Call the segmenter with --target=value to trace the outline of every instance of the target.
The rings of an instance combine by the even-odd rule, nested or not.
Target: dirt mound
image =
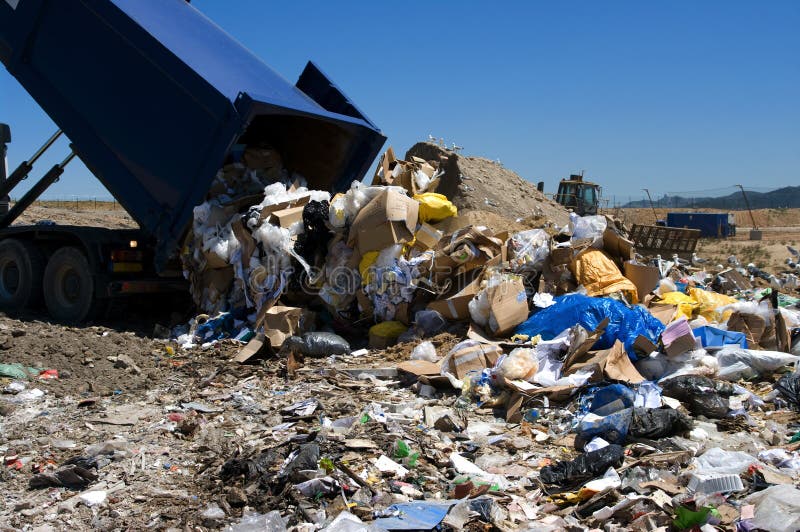
[[[568,214],[566,210],[537,190],[534,184],[527,181],[514,172],[493,161],[481,157],[463,156],[432,143],[420,142],[413,146],[405,155],[407,161],[413,156],[428,160],[438,160],[445,172],[437,191],[445,195],[462,211],[478,210],[491,212],[510,219],[524,219],[536,215],[559,225],[565,225],[568,220]]]

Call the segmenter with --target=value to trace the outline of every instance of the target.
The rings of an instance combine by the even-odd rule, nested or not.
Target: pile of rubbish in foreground
[[[173,509],[151,510],[143,526],[199,526],[232,530],[616,530],[800,530],[800,370],[800,311],[793,273],[763,272],[755,264],[708,268],[697,259],[638,256],[622,224],[604,216],[571,217],[564,227],[545,220],[540,227],[504,234],[479,226],[456,227],[457,208],[437,190],[438,162],[397,160],[390,150],[382,157],[371,186],[359,182],[339,195],[307,189],[301,177],[287,174],[274,150],[259,146],[220,172],[212,199],[199,207],[182,257],[195,299],[204,314],[176,332],[164,352],[130,361],[115,353],[112,368],[140,376],[154,363],[165,375],[134,401],[122,393],[84,407],[97,410],[77,433],[94,435],[72,451],[20,464],[31,490],[50,490],[38,504],[52,508],[56,496],[72,503],[66,514],[80,516],[83,510],[104,526],[127,518],[122,501],[168,500]],[[61,424],[80,401],[55,401],[17,373],[6,389],[18,431],[47,413]],[[114,424],[117,437],[98,441],[97,426]],[[150,485],[156,481],[180,483],[168,495]],[[20,442],[3,450],[24,454]],[[34,367],[28,381],[45,377]]]
[[[334,196],[279,180],[267,186],[261,201],[244,212],[239,198],[215,199],[197,209],[191,260],[185,261],[198,304],[209,313],[181,338],[187,347],[229,337],[250,342],[234,359],[243,362],[278,354],[289,378],[307,378],[314,357],[337,367],[400,343],[406,359],[348,373],[392,395],[401,387],[418,394],[412,403],[371,402],[358,414],[335,419],[318,410],[319,398],[311,394],[282,411],[296,432],[281,451],[259,449],[226,463],[219,472],[224,483],[242,483],[246,490],[290,491],[303,515],[281,516],[292,523],[309,522],[326,530],[346,530],[365,520],[373,530],[433,529],[444,524],[459,530],[473,520],[500,528],[560,529],[581,524],[620,523],[634,530],[723,526],[791,530],[799,526],[786,515],[776,520],[775,508],[792,508],[800,521],[800,493],[794,487],[799,462],[790,441],[797,427],[778,421],[800,406],[800,374],[791,373],[800,353],[798,299],[775,288],[797,288],[794,274],[771,275],[731,258],[729,267],[710,271],[693,266],[702,261],[638,256],[622,224],[602,216],[574,216],[563,228],[550,224],[511,234],[468,225],[445,235],[436,225],[458,213],[448,198],[435,192],[441,174],[436,161],[397,161],[391,148],[381,159],[371,186],[356,182],[348,192]],[[461,341],[443,351],[426,338],[453,332]],[[260,184],[264,166],[248,163],[234,171]],[[273,173],[280,174],[278,156],[262,149],[252,160],[274,161]],[[559,446],[554,454],[535,451],[544,442]],[[198,282],[209,278],[226,280],[224,284]],[[526,435],[510,437],[512,426]],[[341,500],[341,513],[329,509]]]

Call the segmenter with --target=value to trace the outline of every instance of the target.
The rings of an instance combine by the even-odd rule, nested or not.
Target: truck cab
[[[569,178],[560,180],[558,191],[555,196],[555,201],[566,208],[571,210],[580,216],[591,215],[597,214],[600,194],[600,189],[599,185],[588,181],[584,181],[583,175],[578,175],[572,174]]]

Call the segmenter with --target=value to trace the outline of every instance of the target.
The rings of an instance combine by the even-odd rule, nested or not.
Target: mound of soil
[[[405,159],[409,160],[413,156],[428,160],[438,161],[445,173],[437,191],[445,195],[462,211],[483,211],[500,215],[507,219],[522,221],[531,217],[542,218],[561,226],[568,222],[568,211],[537,190],[536,186],[509,169],[494,161],[481,157],[463,156],[429,142],[421,142],[414,145],[406,154]]]

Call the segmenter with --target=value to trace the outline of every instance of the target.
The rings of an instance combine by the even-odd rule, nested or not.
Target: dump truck
[[[310,187],[342,192],[356,179],[362,179],[386,140],[377,127],[314,63],[308,63],[295,84],[291,84],[184,0],[0,0],[0,61],[60,129],[0,184],[0,198],[5,197],[33,172],[36,161],[62,134],[70,140],[70,150],[0,217],[0,309],[14,312],[44,303],[53,319],[75,323],[90,317],[115,298],[186,289],[178,257],[182,241],[191,225],[194,207],[205,201],[216,173],[236,145],[265,144],[279,150],[288,168],[305,176]],[[64,172],[64,168],[77,156],[140,226],[130,231],[49,224],[11,225]],[[2,128],[5,140],[13,140],[8,128]]]
[[[597,215],[600,196],[600,186],[595,183],[585,181],[582,174],[572,174],[566,179],[562,179],[559,184],[558,190],[554,198],[556,202],[580,216],[591,215]]]

